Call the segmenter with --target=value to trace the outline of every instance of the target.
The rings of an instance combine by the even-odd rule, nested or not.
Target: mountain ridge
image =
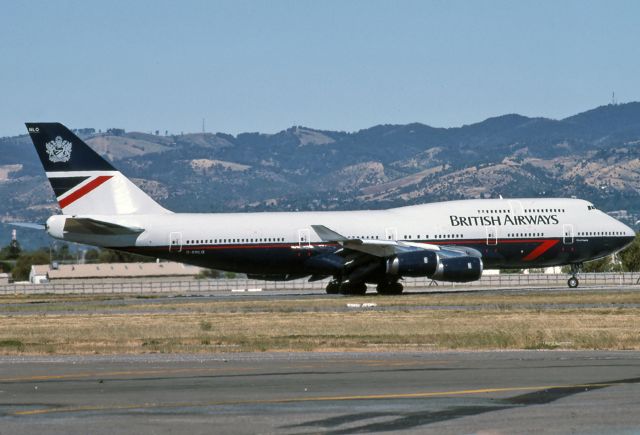
[[[640,102],[598,107],[560,120],[509,114],[489,118],[477,123],[447,128],[433,127],[417,122],[406,124],[382,124],[352,132],[321,130],[296,125],[273,134],[251,132],[234,135],[223,133],[194,133],[164,136],[114,129],[97,134],[90,129],[81,129],[77,132],[92,146],[165,206],[176,211],[206,212],[281,210],[317,210],[391,207],[425,202],[465,198],[535,196],[581,197],[592,201],[606,210],[629,210],[628,220],[634,220],[640,209]],[[56,210],[55,200],[27,135],[0,138],[0,221],[19,220],[41,221]]]

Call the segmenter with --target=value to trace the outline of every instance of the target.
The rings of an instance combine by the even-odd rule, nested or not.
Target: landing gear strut
[[[582,267],[582,266],[581,262],[580,264],[571,264],[571,268],[570,272],[572,276],[571,276],[567,282],[568,286],[571,288],[577,288],[579,284],[579,280],[576,276],[580,271]]]

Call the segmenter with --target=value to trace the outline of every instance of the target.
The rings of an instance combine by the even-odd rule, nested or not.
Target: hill
[[[632,221],[640,210],[640,102],[599,107],[561,120],[533,118],[512,114],[491,118],[478,123],[455,128],[436,128],[418,123],[403,125],[379,125],[355,132],[324,131],[298,126],[273,134],[245,133],[235,136],[222,133],[203,133],[163,136],[113,129],[97,135],[91,128],[77,131],[92,146],[165,206],[176,211],[203,212],[379,208],[459,198],[535,196],[575,196],[591,200],[605,210],[628,210]],[[41,221],[57,210],[53,195],[27,135],[0,139],[0,212],[2,221],[18,220]]]

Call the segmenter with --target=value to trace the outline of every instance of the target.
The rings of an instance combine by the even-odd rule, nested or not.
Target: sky
[[[200,132],[205,118],[205,131],[235,133],[251,131],[273,133],[298,124],[319,129],[354,131],[375,125],[419,122],[438,127],[460,126],[507,113],[561,118],[611,102],[612,91],[620,102],[640,100],[640,2],[634,1],[275,1],[91,1],[26,1],[0,0],[0,136],[24,134],[24,121],[60,121],[72,128],[121,128],[139,131]]]

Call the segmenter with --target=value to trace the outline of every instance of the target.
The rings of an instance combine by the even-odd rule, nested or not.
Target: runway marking
[[[100,411],[112,411],[142,409],[179,408],[240,405],[282,404],[291,403],[314,402],[368,400],[410,399],[451,396],[474,395],[492,393],[511,392],[534,391],[553,389],[564,389],[606,387],[617,385],[621,383],[591,383],[588,384],[529,386],[460,390],[428,392],[358,395],[300,397],[277,399],[268,399],[228,401],[195,402],[157,403],[149,403],[103,406],[93,405],[72,407],[46,408],[17,411],[8,414],[16,416],[25,416],[64,413]]]
[[[42,381],[68,379],[79,379],[121,376],[158,375],[163,374],[177,374],[193,372],[221,372],[236,371],[240,372],[255,371],[259,371],[258,367],[220,367],[216,368],[208,367],[190,367],[192,368],[172,369],[136,370],[122,371],[100,372],[83,372],[71,374],[47,375],[40,375],[24,377],[12,377],[0,378],[0,383],[7,382],[19,382]],[[391,367],[404,366],[429,365],[448,363],[449,361],[445,360],[423,361],[408,360],[404,361],[396,361],[380,359],[371,359],[367,360],[359,360],[358,362],[370,367],[387,366]],[[346,364],[354,362],[348,359],[331,359],[324,363],[317,363],[298,365],[292,364],[284,365],[279,368],[283,369],[320,368],[330,368],[332,363]]]
[[[218,368],[204,368],[164,369],[150,370],[128,371],[98,372],[88,372],[71,374],[51,375],[41,375],[25,377],[0,378],[0,383],[5,382],[18,382],[41,381],[65,379],[101,378],[103,377],[122,376],[147,375],[172,374],[177,374],[189,372],[246,371],[257,370],[257,368],[251,367],[240,368],[236,367]]]

